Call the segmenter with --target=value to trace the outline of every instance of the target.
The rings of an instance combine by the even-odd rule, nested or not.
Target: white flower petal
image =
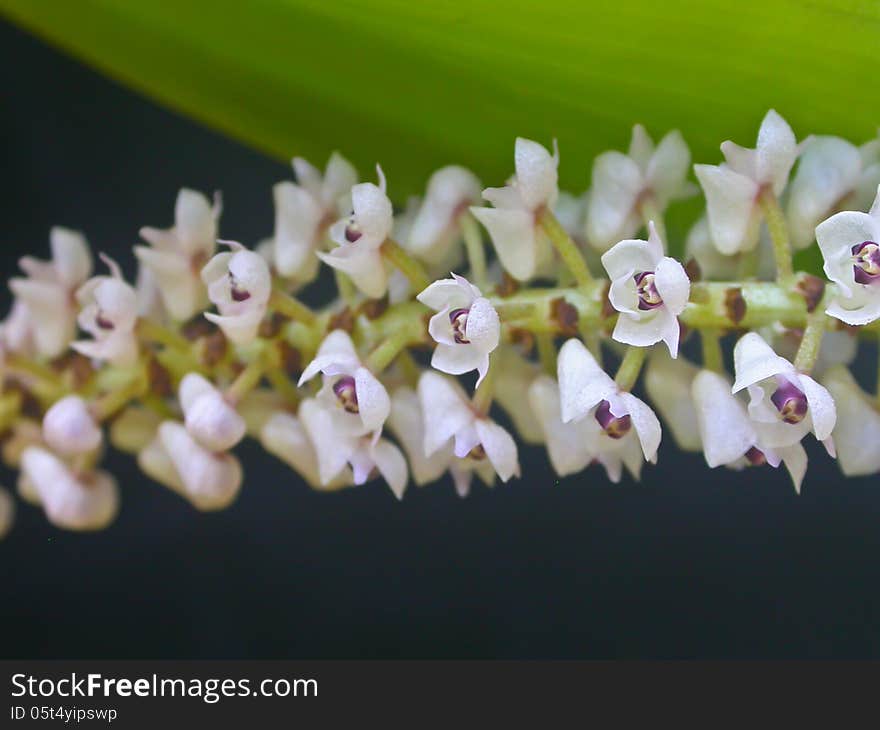
[[[837,417],[834,399],[825,387],[818,383],[809,376],[801,374],[798,379],[807,400],[810,417],[812,421],[814,433],[818,441],[823,441],[831,436]]]
[[[430,483],[440,478],[449,466],[452,458],[451,448],[441,449],[426,458],[424,446],[424,421],[417,393],[408,387],[400,387],[391,395],[391,410],[387,424],[404,448],[415,483],[420,486]]]
[[[744,404],[731,393],[731,386],[728,378],[704,369],[695,376],[692,386],[692,391],[699,427],[700,437],[706,461],[710,468],[731,464],[742,457],[746,452],[756,444],[757,436],[750,420]]]
[[[642,171],[633,159],[617,151],[609,151],[598,155],[593,164],[590,193],[587,206],[586,227],[586,237],[591,246],[598,251],[606,251],[618,241],[634,234],[639,224],[638,216],[634,214],[638,196],[644,189],[646,181]]]
[[[43,438],[52,449],[60,454],[71,456],[88,453],[98,449],[102,442],[102,432],[91,413],[85,401],[79,395],[69,395],[59,400],[50,407],[43,418]]]
[[[586,419],[575,423],[563,424],[561,417],[559,388],[554,380],[546,375],[540,375],[532,383],[528,390],[528,401],[545,437],[549,457],[555,472],[560,476],[564,476],[580,472],[591,462],[593,457],[591,449],[594,445],[590,437],[592,432],[586,427]]]
[[[678,130],[673,130],[666,134],[657,146],[645,170],[645,176],[661,207],[665,207],[669,201],[681,197],[686,190],[686,179],[690,166],[691,157],[689,148]]]
[[[758,242],[759,218],[756,214],[756,198],[760,188],[753,180],[726,167],[697,164],[693,169],[704,191],[707,205],[707,212],[712,239],[719,251],[726,255],[752,250]]]
[[[527,211],[514,209],[471,208],[471,213],[488,230],[499,259],[505,270],[517,280],[524,281],[534,277],[538,258],[538,243],[533,214]]]
[[[792,480],[794,486],[797,493],[800,494],[801,486],[807,469],[808,461],[806,452],[800,442],[793,445],[777,449],[777,453],[784,463]]]
[[[388,285],[388,277],[383,258],[378,250],[367,248],[345,247],[341,246],[328,253],[317,251],[316,255],[328,265],[347,274],[358,289],[369,298],[380,298],[385,295]]]
[[[659,421],[651,408],[631,393],[623,392],[619,397],[623,402],[630,416],[632,425],[636,432],[645,460],[655,464],[662,435],[662,429]]]
[[[384,385],[365,367],[359,367],[354,371],[355,386],[359,410],[359,415],[366,432],[380,431],[390,412],[390,399]]]
[[[655,255],[655,250],[644,240],[622,240],[602,255],[601,260],[603,266],[612,280],[625,276],[632,276],[632,272],[654,271],[659,260]]]
[[[520,472],[516,443],[507,431],[490,419],[477,419],[474,424],[481,444],[488,458],[502,482],[507,482],[512,476],[519,476]]]
[[[515,162],[517,186],[524,202],[531,210],[535,210],[544,205],[552,206],[555,202],[558,191],[558,151],[553,155],[544,147],[538,143],[524,138],[517,138],[515,144]]]
[[[837,365],[826,373],[824,383],[834,399],[838,415],[833,433],[840,468],[846,476],[861,476],[874,474],[880,471],[880,449],[876,448],[876,444],[880,443],[880,416],[872,396],[863,392],[846,368]]]
[[[52,264],[61,284],[68,289],[73,289],[79,286],[90,276],[93,266],[93,260],[87,241],[81,233],[57,226],[50,230],[50,246],[52,253]]]
[[[430,456],[444,446],[457,433],[474,420],[475,416],[465,395],[460,386],[456,382],[430,371],[421,374],[418,385],[418,393],[424,420],[424,429],[425,437],[424,452],[426,456]]]
[[[785,187],[792,167],[799,153],[796,138],[790,126],[776,111],[771,109],[765,116],[760,127],[756,147],[756,169],[757,181],[762,184],[771,184],[775,194],[780,195]]]
[[[669,257],[664,257],[658,263],[655,269],[655,285],[665,307],[675,317],[683,311],[688,302],[690,293],[690,281],[682,265],[674,259]]]
[[[557,366],[560,395],[561,415],[564,423],[583,418],[593,408],[617,390],[613,380],[600,367],[593,356],[579,340],[572,338],[565,342],[559,352]]]
[[[660,414],[665,425],[669,427],[678,446],[684,451],[701,451],[701,443],[698,426],[698,419],[691,391],[693,381],[698,372],[697,368],[689,362],[681,358],[674,360],[664,354],[660,349],[652,353],[645,370],[645,388],[650,400]]]
[[[406,461],[401,451],[387,439],[379,439],[372,447],[371,455],[378,470],[387,483],[398,500],[402,499],[408,480],[408,471]]]
[[[780,374],[788,375],[794,373],[793,366],[786,360],[778,356],[762,337],[753,331],[743,336],[736,344],[734,350],[734,364],[736,379],[732,389],[733,394],[764,379]]]
[[[209,253],[213,252],[217,235],[217,229],[216,220],[218,212],[204,195],[194,190],[184,188],[179,191],[175,206],[175,226],[174,230],[184,252],[190,255],[201,253]]]

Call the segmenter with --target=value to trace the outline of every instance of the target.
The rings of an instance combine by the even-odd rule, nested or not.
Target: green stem
[[[137,333],[148,340],[158,343],[167,347],[187,354],[191,354],[191,343],[184,337],[177,332],[167,327],[161,325],[147,318],[140,318],[137,323]]]
[[[368,369],[375,374],[381,373],[411,341],[411,334],[408,328],[403,327],[393,332],[372,351],[367,358],[365,364]]]
[[[557,373],[557,353],[554,344],[552,334],[544,332],[535,335],[540,364],[548,375],[555,377]]]
[[[705,369],[718,373],[724,373],[723,355],[720,343],[720,334],[718,330],[710,329],[700,331],[702,350],[702,362]]]
[[[262,353],[248,363],[226,390],[224,395],[226,399],[230,404],[234,405],[240,401],[245,395],[258,385],[266,371],[266,360]]]
[[[142,368],[127,383],[104,394],[91,403],[90,409],[96,420],[101,421],[108,419],[119,411],[129,403],[147,392],[149,385],[145,372]]]
[[[300,394],[296,386],[281,370],[273,368],[268,368],[264,374],[272,387],[276,391],[283,397],[285,401],[291,405],[297,405],[300,401]]]
[[[488,289],[489,284],[487,276],[485,252],[481,233],[475,219],[467,213],[461,216],[461,227],[469,264],[470,272],[473,282],[484,294]]]
[[[621,390],[628,391],[635,385],[646,357],[649,348],[628,346],[622,361],[615,376],[615,382]]]
[[[313,324],[316,319],[316,314],[307,306],[294,297],[277,288],[273,289],[268,303],[270,308],[296,321],[306,324]]]
[[[799,372],[810,373],[817,359],[828,320],[824,312],[824,303],[821,303],[807,319],[807,324],[793,364]]]
[[[353,308],[357,303],[357,290],[348,275],[338,269],[333,269],[335,281],[340,298],[347,306]]]
[[[421,264],[414,258],[395,241],[388,237],[381,246],[381,251],[384,257],[404,274],[409,281],[414,294],[418,294],[430,285],[431,281]]]
[[[760,196],[760,203],[772,241],[777,270],[777,281],[784,286],[790,284],[793,278],[793,256],[784,214],[772,189],[768,188]]]
[[[578,285],[583,286],[591,284],[594,280],[583,255],[578,247],[548,208],[540,214],[539,223],[542,229],[549,239],[567,268],[571,271]]]

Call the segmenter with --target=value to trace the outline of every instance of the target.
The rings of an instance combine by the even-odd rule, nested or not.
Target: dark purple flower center
[[[767,463],[765,454],[760,450],[753,446],[746,452],[744,456],[751,466],[761,466]]]
[[[639,272],[634,275],[634,279],[639,300],[638,306],[640,310],[649,310],[654,309],[662,305],[663,301],[656,288],[654,272]]]
[[[453,336],[456,343],[461,344],[467,344],[470,342],[466,336],[466,329],[468,320],[469,310],[465,308],[458,308],[449,312],[449,317],[453,332]]]
[[[346,412],[355,414],[359,413],[359,408],[356,390],[355,379],[351,376],[343,376],[333,384],[333,391],[343,408]]]
[[[240,287],[234,275],[230,271],[228,275],[230,286],[230,294],[232,299],[237,302],[241,302],[249,299],[251,295],[249,291]]]
[[[851,248],[853,262],[854,278],[857,283],[864,284],[880,284],[880,245],[873,241],[864,241]]]
[[[611,412],[610,403],[606,400],[602,400],[598,406],[595,413],[595,417],[597,421],[608,436],[613,439],[619,439],[626,435],[631,429],[631,420],[629,415],[618,417]]]
[[[95,322],[97,326],[101,329],[106,330],[113,330],[115,326],[113,322],[109,319],[104,316],[103,312],[99,311],[95,317]]]
[[[346,228],[344,234],[346,241],[353,243],[360,239],[363,234],[353,215],[352,215]]]
[[[787,423],[792,424],[800,423],[805,418],[808,408],[806,396],[799,388],[790,382],[783,379],[780,385],[771,397],[771,401],[780,413],[782,420]]]

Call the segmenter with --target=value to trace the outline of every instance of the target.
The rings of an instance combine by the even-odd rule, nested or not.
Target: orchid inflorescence
[[[674,201],[695,195],[689,149],[677,131],[656,143],[637,124],[627,153],[605,152],[594,161],[590,191],[579,198],[558,189],[559,151],[520,137],[515,143],[515,173],[503,187],[484,189],[474,173],[454,165],[433,173],[423,200],[412,199],[396,215],[379,166],[376,182],[359,182],[354,166],[334,152],[323,173],[299,157],[293,160],[296,181],[275,185],[275,234],[252,250],[217,236],[222,203],[185,188],[178,196],[171,229],[141,228],[136,285],[127,283],[117,263],[101,254],[109,273],[93,277],[93,259],[83,235],[60,227],[51,230],[51,260],[21,259],[22,276],[9,281],[15,302],[0,331],[2,458],[19,471],[18,494],[43,508],[52,524],[73,530],[102,529],[118,512],[118,484],[97,465],[107,437],[116,448],[135,455],[143,472],[205,511],[227,507],[242,488],[243,468],[231,449],[249,435],[318,490],[334,490],[381,477],[401,499],[409,479],[422,486],[449,472],[460,496],[468,494],[474,474],[489,486],[521,474],[511,425],[525,443],[545,444],[555,473],[570,476],[597,462],[616,483],[625,469],[638,480],[644,463],[657,460],[662,419],[682,450],[702,451],[709,467],[785,466],[798,492],[808,464],[802,440],[811,432],[849,476],[880,471],[878,400],[859,387],[846,367],[855,355],[859,335],[877,335],[880,324],[880,137],[858,148],[837,137],[812,137],[798,143],[786,120],[771,110],[761,124],[755,149],[723,142],[723,164],[693,166],[707,205],[686,239],[684,265],[668,254],[664,214]],[[311,308],[296,296],[316,279],[322,261],[334,271],[338,291],[333,300]],[[828,281],[793,270],[792,251],[818,243]],[[680,342],[696,330],[702,349],[700,366],[679,356]],[[726,372],[722,337],[735,332],[732,379]],[[3,531],[11,523],[12,496],[0,490]],[[644,391],[654,408],[632,392],[644,369]],[[605,368],[609,357],[619,362],[613,377]],[[497,257],[487,257],[483,228]]]

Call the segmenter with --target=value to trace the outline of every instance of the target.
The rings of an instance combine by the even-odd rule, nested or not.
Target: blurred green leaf
[[[500,184],[512,171],[512,138],[523,134],[547,143],[556,135],[562,152],[561,183],[576,192],[587,187],[591,157],[604,149],[625,147],[632,123],[640,120],[656,135],[678,126],[691,144],[696,161],[718,161],[718,143],[728,137],[752,145],[761,116],[772,106],[789,119],[798,134],[835,133],[859,142],[874,134],[880,117],[876,80],[880,3],[870,0],[621,0],[611,3],[594,0],[435,0],[426,3],[413,0],[183,0],[173,4],[132,0],[0,0],[0,8],[9,18],[145,94],[282,159],[298,153],[321,163],[335,147],[354,160],[366,176],[373,162],[382,161],[395,198],[419,191],[432,168],[455,161],[474,168],[488,184]]]

